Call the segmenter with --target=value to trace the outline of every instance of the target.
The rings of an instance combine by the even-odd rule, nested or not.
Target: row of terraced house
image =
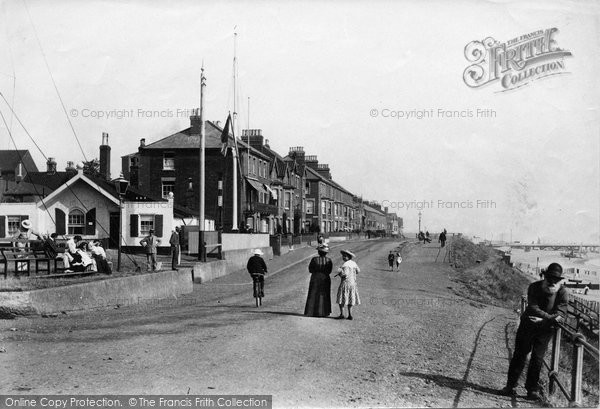
[[[260,129],[247,129],[242,131],[241,139],[235,139],[230,133],[226,157],[222,153],[222,129],[218,121],[205,121],[205,204],[206,230],[221,229],[226,232],[234,230],[278,234],[328,233],[334,232],[369,231],[390,235],[401,234],[402,218],[375,203],[364,200],[333,180],[329,166],[318,162],[317,155],[306,155],[303,147],[292,147],[284,157],[271,149]],[[140,140],[138,151],[122,157],[122,172],[133,188],[150,196],[166,198],[172,194],[176,208],[192,215],[198,215],[199,203],[200,158],[199,154],[201,121],[196,111],[190,118],[190,127],[158,140],[147,143],[145,138]],[[237,226],[233,226],[234,159],[237,167]],[[237,145],[238,159],[234,158],[232,150]]]
[[[136,152],[121,157],[123,177],[129,181],[129,190],[121,197],[110,177],[111,151],[106,133],[102,133],[102,143],[99,147],[99,167],[95,173],[69,162],[65,170],[61,172],[53,158],[48,158],[45,171],[39,171],[28,151],[0,151],[0,241],[13,236],[24,219],[29,219],[35,231],[47,234],[79,234],[89,238],[108,239],[111,247],[116,246],[121,228],[126,246],[133,246],[153,228],[159,237],[167,237],[176,225],[195,225],[199,219],[200,131],[200,117],[192,115],[190,127],[161,139],[147,143],[142,138]],[[272,150],[260,130],[244,130],[234,144],[233,136],[229,135],[228,146],[237,147],[239,158],[236,162],[237,184],[233,180],[234,165],[233,148],[222,154],[222,129],[218,122],[205,121],[205,128],[205,230],[234,231],[234,186],[237,186],[236,226],[238,231],[277,234],[329,233],[359,231],[390,235],[401,235],[402,219],[377,204],[363,200],[333,180],[329,166],[318,162],[316,155],[306,155],[302,147],[292,147],[285,157]]]

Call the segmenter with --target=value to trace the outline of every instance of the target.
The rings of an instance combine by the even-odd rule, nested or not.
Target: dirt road
[[[497,396],[496,391],[504,385],[517,317],[512,311],[473,303],[454,294],[452,276],[455,272],[437,256],[438,248],[433,245],[408,245],[404,250],[400,272],[389,272],[387,265],[387,254],[398,242],[372,240],[347,244],[355,253],[362,271],[358,279],[362,304],[354,309],[355,321],[302,317],[309,279],[307,260],[267,277],[264,306],[258,310],[253,305],[249,275],[236,273],[196,287],[193,294],[168,302],[141,300],[139,305],[110,310],[0,322],[0,344],[7,352],[0,354],[1,394],[158,394],[272,394],[274,407],[401,407],[410,406],[443,407],[532,407],[528,401]],[[312,254],[310,249],[300,249],[288,257],[271,261],[271,272]],[[334,266],[341,265],[339,251],[332,251]],[[338,278],[332,284],[332,298],[334,302]],[[332,317],[339,313],[334,304]]]

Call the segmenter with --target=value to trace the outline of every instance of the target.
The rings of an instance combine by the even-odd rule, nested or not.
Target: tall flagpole
[[[200,187],[199,222],[200,231],[205,231],[205,138],[204,105],[204,90],[206,85],[203,65],[201,69],[200,110],[200,122],[201,126],[200,131],[200,179],[199,183]]]
[[[235,139],[236,138],[235,131],[235,125],[237,117],[236,90],[237,63],[236,58],[236,50],[237,34],[234,26],[234,48],[233,71],[233,90],[234,96],[233,107],[234,105],[232,120],[232,128],[234,140],[234,148],[232,149],[233,155],[233,207],[232,228],[233,232],[238,230],[238,207],[237,200],[238,202],[237,171],[237,145]]]
[[[200,110],[199,114],[200,118],[200,177],[199,186],[200,190],[199,217],[199,252],[198,256],[201,261],[206,261],[205,254],[204,238],[205,224],[205,144],[205,137],[204,104],[204,97],[206,82],[205,84],[206,79],[204,75],[204,68],[202,64],[201,73],[200,102]]]

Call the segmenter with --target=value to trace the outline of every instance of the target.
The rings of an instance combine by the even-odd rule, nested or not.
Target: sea
[[[572,268],[579,269],[579,276],[577,277],[573,274],[565,274],[566,278],[580,279],[584,283],[588,283],[598,284],[600,281],[600,253],[590,252],[581,254],[582,258],[569,258],[565,257],[560,253],[566,253],[566,251],[543,250],[533,250],[526,252],[522,249],[517,249],[513,248],[511,252],[511,262],[527,264],[534,270],[536,266],[542,268],[547,268],[549,264],[554,262],[558,263],[565,269]],[[576,290],[570,289],[574,294],[583,298],[596,301],[600,301],[600,290],[590,290],[586,296],[576,293]]]

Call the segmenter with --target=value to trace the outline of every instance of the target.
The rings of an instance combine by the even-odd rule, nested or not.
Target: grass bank
[[[453,240],[452,247],[453,255],[451,259],[456,271],[455,280],[463,285],[455,291],[461,296],[484,303],[513,309],[517,307],[530,282],[529,279],[502,261],[500,257],[492,247],[477,245],[466,239],[458,237]]]

